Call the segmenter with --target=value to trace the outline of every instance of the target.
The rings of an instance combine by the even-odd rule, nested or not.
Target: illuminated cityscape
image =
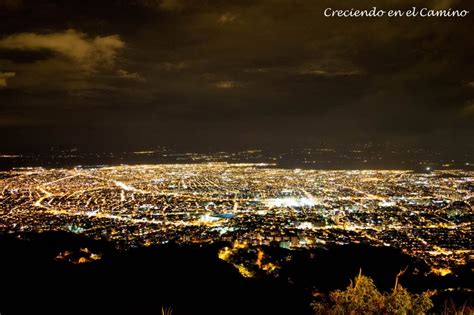
[[[269,164],[221,163],[175,164],[45,169],[40,167],[15,169],[1,173],[0,229],[5,232],[67,231],[114,242],[118,247],[127,248],[166,243],[172,241],[179,243],[211,243],[217,241],[228,241],[248,246],[275,245],[289,249],[313,248],[333,244],[365,243],[376,246],[392,246],[427,262],[434,274],[443,275],[451,273],[451,268],[464,264],[472,258],[473,201],[474,176],[472,171],[448,170],[419,173],[401,170],[321,170],[285,169]]]

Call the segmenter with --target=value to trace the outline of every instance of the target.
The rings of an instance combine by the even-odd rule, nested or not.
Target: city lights
[[[328,171],[304,169],[292,170],[261,164],[204,163],[200,164],[174,164],[52,169],[36,168],[15,169],[1,173],[0,185],[1,195],[0,211],[2,215],[0,230],[14,232],[65,231],[120,243],[125,240],[129,246],[135,246],[166,243],[171,239],[181,243],[204,243],[222,240],[234,242],[236,246],[277,244],[281,247],[292,249],[339,244],[364,243],[376,246],[390,246],[402,249],[405,253],[421,258],[438,271],[466,263],[471,254],[473,214],[472,197],[473,174],[469,171],[451,170],[416,173],[402,170],[364,170]],[[236,266],[246,277],[251,275],[241,266]]]

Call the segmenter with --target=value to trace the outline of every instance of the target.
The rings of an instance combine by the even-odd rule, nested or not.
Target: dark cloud
[[[48,33],[44,34],[30,33],[19,33],[10,35],[0,39],[0,49],[23,52],[47,51],[58,55],[63,56],[76,63],[82,68],[87,71],[93,71],[95,68],[104,64],[110,66],[114,64],[118,51],[124,48],[125,44],[118,35],[100,36],[93,38],[87,38],[85,34],[72,29],[62,32]]]
[[[135,72],[131,73],[125,70],[121,69],[120,68],[117,72],[118,77],[127,80],[143,82],[146,82],[146,79],[139,74]]]
[[[0,12],[0,73],[16,73],[14,78],[0,77],[0,113],[5,119],[0,120],[0,127],[10,134],[25,132],[27,126],[41,125],[42,142],[69,141],[66,136],[57,136],[56,131],[62,128],[72,141],[89,141],[93,147],[96,137],[84,137],[83,133],[97,132],[103,139],[94,145],[99,148],[106,143],[118,145],[117,135],[124,135],[150,147],[165,142],[189,144],[204,143],[251,146],[265,144],[290,146],[297,142],[316,143],[323,139],[333,143],[352,141],[395,141],[401,144],[428,144],[434,147],[441,142],[456,146],[463,146],[473,134],[472,117],[474,44],[472,37],[473,18],[445,18],[353,19],[325,18],[322,13],[325,8],[371,8],[375,2],[353,0],[329,1],[259,0],[255,1],[135,0],[78,1],[26,0],[1,3],[6,9]],[[424,0],[417,2],[417,7],[474,9],[472,2],[465,0]],[[412,1],[377,1],[377,8],[412,8]],[[28,140],[17,141],[13,136],[5,142],[5,147],[28,147]]]
[[[2,9],[12,11],[19,9],[22,5],[22,0],[0,0],[0,9]]]

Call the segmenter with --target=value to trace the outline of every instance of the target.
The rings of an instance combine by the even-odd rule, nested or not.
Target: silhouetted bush
[[[333,291],[329,295],[329,302],[322,294],[315,294],[315,299],[312,304],[315,314],[332,314],[336,315],[343,314],[394,314],[398,315],[409,314],[417,315],[418,314],[426,314],[433,306],[431,299],[432,292],[428,291],[418,294],[414,294],[409,292],[398,283],[398,275],[394,287],[391,292],[383,294],[376,287],[372,279],[360,273],[349,285],[344,291],[340,290]]]

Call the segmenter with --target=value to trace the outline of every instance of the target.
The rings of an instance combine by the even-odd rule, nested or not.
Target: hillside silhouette
[[[162,307],[172,307],[174,315],[185,314],[312,314],[311,302],[314,289],[326,292],[346,287],[349,280],[362,268],[381,290],[392,288],[396,273],[408,266],[408,275],[416,269],[419,275],[405,276],[402,281],[405,287],[418,291],[434,285],[441,286],[451,285],[454,280],[420,277],[429,268],[421,262],[390,248],[377,248],[359,245],[335,247],[311,251],[290,251],[275,247],[264,248],[269,257],[291,257],[280,269],[277,276],[258,275],[254,278],[245,278],[230,264],[219,259],[216,253],[227,244],[187,245],[168,244],[118,251],[111,243],[94,240],[79,235],[59,232],[46,233],[14,235],[10,234],[0,235],[2,286],[0,301],[0,313],[8,314],[159,314]],[[463,277],[466,284],[470,279]]]

